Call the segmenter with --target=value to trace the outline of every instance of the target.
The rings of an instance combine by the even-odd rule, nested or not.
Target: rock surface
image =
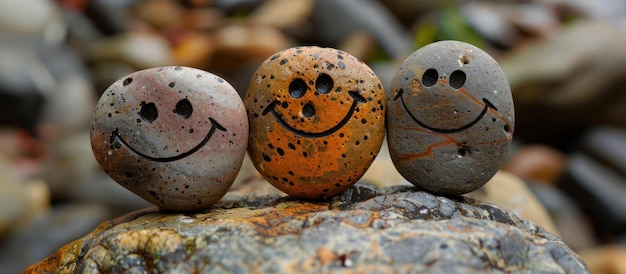
[[[93,273],[108,272],[141,272],[149,269],[153,271],[194,272],[221,271],[238,273],[247,272],[279,273],[336,271],[341,272],[382,272],[393,271],[406,272],[453,273],[512,272],[523,271],[548,273],[588,273],[586,265],[577,255],[557,238],[543,229],[491,204],[461,197],[451,199],[432,195],[406,186],[398,186],[377,189],[358,183],[340,195],[326,201],[307,201],[279,196],[231,192],[211,210],[194,214],[165,214],[152,209],[136,212],[102,224],[94,231],[82,238],[68,244],[46,259],[30,267],[26,272],[53,272],[76,271]]]

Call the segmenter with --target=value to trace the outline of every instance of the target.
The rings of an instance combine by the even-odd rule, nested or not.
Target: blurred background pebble
[[[108,178],[94,161],[88,138],[89,121],[97,99],[113,81],[135,71],[156,66],[183,65],[207,70],[229,80],[243,97],[251,76],[261,62],[276,52],[297,45],[315,45],[339,48],[361,59],[373,68],[387,89],[400,62],[416,49],[434,41],[452,39],[471,43],[490,53],[501,65],[511,85],[517,112],[515,139],[502,171],[484,187],[467,195],[505,207],[557,234],[586,260],[594,273],[626,273],[626,49],[626,2],[619,0],[429,1],[407,0],[93,0],[0,0],[0,179],[0,273],[14,273],[47,256],[64,244],[85,234],[103,221],[150,205]],[[384,144],[383,150],[362,180],[378,186],[408,183],[394,171]],[[233,191],[278,192],[261,178],[247,161],[234,185]]]

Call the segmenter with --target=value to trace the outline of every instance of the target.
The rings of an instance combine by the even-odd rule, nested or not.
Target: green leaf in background
[[[456,40],[466,42],[474,45],[482,49],[487,48],[487,42],[470,26],[462,15],[458,7],[459,6],[446,6],[438,10],[432,20],[428,20],[421,23],[418,27],[415,35],[414,42],[415,50],[434,42],[444,40]]]
[[[418,29],[414,39],[414,43],[416,50],[424,46],[433,42],[437,39],[438,33],[438,26],[433,22],[426,22],[421,24]]]
[[[463,17],[458,7],[447,7],[441,9],[440,23],[441,27],[441,31],[439,34],[439,40],[456,40],[466,42],[485,50],[487,45],[486,41],[471,27]]]

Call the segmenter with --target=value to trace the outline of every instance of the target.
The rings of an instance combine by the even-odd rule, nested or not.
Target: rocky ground
[[[105,270],[107,265],[163,267],[152,259],[167,253],[161,263],[179,267],[201,266],[218,246],[213,238],[198,234],[212,229],[236,247],[246,240],[258,249],[232,248],[238,254],[279,254],[291,264],[265,264],[252,258],[243,270],[306,270],[316,266],[326,270],[383,269],[393,263],[399,268],[410,267],[408,261],[421,261],[413,267],[436,270],[503,271],[553,267],[554,271],[584,271],[582,259],[593,273],[626,273],[626,188],[626,94],[622,90],[626,73],[626,20],[626,5],[618,1],[485,1],[460,4],[436,4],[432,1],[316,0],[226,1],[212,0],[30,1],[0,1],[0,114],[0,272],[16,273],[41,260],[40,267],[59,265],[85,270]],[[182,65],[209,70],[230,82],[243,97],[253,72],[264,59],[281,50],[298,45],[318,45],[342,49],[369,64],[387,89],[400,63],[413,51],[431,42],[445,39],[467,41],[489,52],[501,65],[511,86],[516,110],[515,136],[502,170],[484,187],[465,196],[449,199],[406,188],[407,183],[394,169],[385,146],[358,186],[329,201],[315,202],[288,199],[262,179],[247,160],[230,192],[215,210],[189,215],[166,215],[156,212],[115,219],[130,212],[151,206],[114,182],[96,165],[89,143],[88,126],[97,98],[115,80],[134,71],[157,66]],[[431,248],[419,253],[402,252],[416,240]],[[221,261],[222,270],[234,270],[235,261]],[[293,253],[285,252],[285,244],[295,247]],[[155,228],[157,224],[172,227],[168,229]],[[519,254],[510,254],[511,250],[525,250]],[[326,231],[342,231],[336,236]],[[405,231],[414,237],[400,236]]]
[[[104,224],[85,237],[67,245],[39,264],[31,267],[27,272],[79,271],[92,273],[170,271],[186,273],[221,271],[231,273],[290,273],[339,271],[361,273],[387,272],[470,273],[504,273],[524,271],[550,273],[583,273],[588,271],[583,261],[558,238],[540,227],[494,205],[467,198],[448,199],[417,191],[412,186],[401,186],[376,189],[366,185],[358,184],[330,200],[311,202],[288,197],[282,198],[271,195],[252,195],[248,192],[232,192],[210,211],[193,214],[171,214],[147,211],[134,213]]]

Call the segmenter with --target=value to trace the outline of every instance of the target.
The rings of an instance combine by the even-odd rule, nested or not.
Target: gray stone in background
[[[493,205],[467,198],[449,199],[414,190],[406,185],[378,189],[358,184],[328,201],[303,201],[287,197],[279,198],[230,193],[209,212],[193,214],[166,214],[148,211],[111,221],[108,228],[102,228],[70,244],[26,271],[57,270],[107,272],[133,271],[181,272],[230,272],[289,273],[351,271],[373,273],[395,272],[462,273],[505,273],[516,272],[549,273],[589,273],[586,265],[576,254],[557,238],[543,229]]]
[[[562,240],[572,249],[577,251],[591,247],[596,244],[596,240],[593,235],[593,230],[592,225],[588,221],[575,200],[570,197],[554,186],[539,182],[531,182],[527,184],[537,198],[546,208],[559,231]]]
[[[15,231],[2,245],[0,249],[0,273],[18,273],[30,264],[42,259],[58,248],[72,240],[75,235],[83,235],[91,230],[99,224],[103,220],[112,216],[110,211],[104,206],[99,204],[77,203],[56,206],[51,210],[34,218],[22,227],[19,231]]]
[[[603,164],[624,176],[626,176],[626,129],[614,127],[598,127],[591,130],[582,137],[581,149],[586,153]]]
[[[320,42],[332,44],[336,45],[345,38],[354,32],[363,31],[370,33],[384,50],[388,54],[393,57],[405,58],[412,50],[412,40],[409,34],[383,5],[376,1],[364,0],[319,0],[315,2],[312,19],[317,27],[317,33]]]
[[[151,204],[114,182],[100,167],[93,156],[88,131],[63,138],[50,143],[50,147],[54,148],[48,160],[42,166],[41,176],[49,186],[53,200],[59,202],[93,202],[108,206],[117,215],[149,206]]]
[[[595,222],[595,229],[597,233],[603,234],[622,233],[626,232],[626,186],[624,185],[625,177],[590,157],[582,153],[576,152],[571,155],[567,164],[565,174],[559,183],[560,188],[578,202],[581,207]]]

